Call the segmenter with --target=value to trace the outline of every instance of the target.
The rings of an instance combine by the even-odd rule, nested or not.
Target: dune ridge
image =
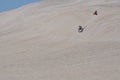
[[[119,73],[120,75],[120,33],[120,9],[119,0],[44,0],[46,1],[39,2],[24,6],[18,9],[3,13],[0,13],[0,79],[3,80],[119,80],[120,78]],[[80,25],[84,27],[87,26],[82,33],[78,33],[78,26]],[[98,15],[93,15],[93,13],[96,9],[98,11]]]

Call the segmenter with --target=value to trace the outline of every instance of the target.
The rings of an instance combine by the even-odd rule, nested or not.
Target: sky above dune
[[[0,12],[8,11],[14,9],[15,9],[24,5],[29,4],[35,2],[40,1],[42,0],[0,0]]]

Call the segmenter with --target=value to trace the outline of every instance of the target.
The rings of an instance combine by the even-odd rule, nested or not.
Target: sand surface
[[[120,0],[44,0],[46,1],[39,2],[24,6],[20,8],[8,12],[0,13],[0,80],[120,80]],[[78,33],[78,26],[80,25],[84,27],[87,26],[82,33]],[[96,9],[98,11],[98,15],[93,15],[93,13]]]

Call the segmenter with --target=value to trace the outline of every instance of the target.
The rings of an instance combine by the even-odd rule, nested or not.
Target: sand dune
[[[24,6],[18,9],[14,10],[8,12],[0,13],[0,79],[3,80],[119,80],[120,78],[119,73],[120,75],[120,16],[120,1],[118,0],[60,0],[47,0],[45,1],[39,2]],[[84,27],[87,26],[82,33],[78,33],[78,26],[80,25]],[[96,9],[98,11],[98,15],[93,15],[93,13]]]

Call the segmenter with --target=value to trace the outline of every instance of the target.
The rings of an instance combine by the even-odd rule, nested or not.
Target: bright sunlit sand
[[[44,1],[35,3],[7,12],[0,13],[0,80],[120,80],[120,0],[46,0]],[[83,30],[82,32],[78,32],[79,26],[82,26]],[[97,16],[92,14],[97,10]]]

